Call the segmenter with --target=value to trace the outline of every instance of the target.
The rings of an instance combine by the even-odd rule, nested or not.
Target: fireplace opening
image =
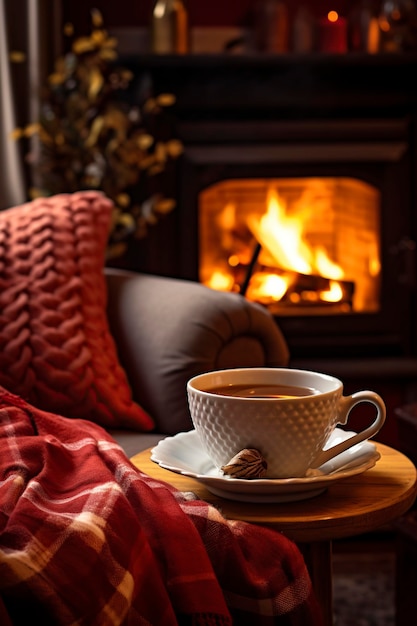
[[[315,316],[378,313],[381,306],[380,191],[367,182],[351,177],[293,177],[274,179],[229,179],[218,182],[202,190],[199,195],[199,281],[214,289],[244,293],[248,299],[261,303],[277,316]]]

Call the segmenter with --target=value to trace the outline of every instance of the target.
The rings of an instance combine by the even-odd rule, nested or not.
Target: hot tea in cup
[[[238,397],[267,398],[294,398],[302,396],[313,395],[320,392],[314,389],[305,387],[299,387],[286,385],[272,384],[268,385],[264,384],[256,384],[252,385],[242,384],[238,384],[234,385],[225,385],[218,387],[212,387],[209,391],[214,394]]]
[[[385,422],[386,410],[384,402],[378,394],[368,390],[360,391],[348,396],[343,396],[343,383],[337,378],[317,372],[285,368],[241,368],[209,372],[194,377],[187,382],[188,401],[192,420],[203,447],[218,469],[230,467],[230,461],[242,452],[249,450],[249,460],[255,461],[254,453],[258,454],[263,463],[265,478],[280,478],[303,477],[310,470],[318,467],[349,448],[374,436]],[[365,429],[331,448],[324,450],[326,442],[337,424],[345,425],[354,406],[364,402],[374,405],[376,412],[375,420]]]

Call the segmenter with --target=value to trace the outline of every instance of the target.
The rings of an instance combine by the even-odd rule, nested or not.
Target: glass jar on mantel
[[[183,0],[156,0],[152,11],[151,34],[151,39],[152,51],[156,54],[184,54],[188,53],[190,48],[189,41],[189,33],[188,12]]]
[[[287,3],[283,0],[259,0],[255,6],[254,27],[254,32],[255,48],[260,51],[277,53],[289,51],[289,16]]]
[[[379,18],[380,1],[376,0],[361,0],[354,5],[349,15],[348,21],[349,41],[349,50],[354,51],[366,52],[372,54],[378,53],[380,49],[381,33]]]

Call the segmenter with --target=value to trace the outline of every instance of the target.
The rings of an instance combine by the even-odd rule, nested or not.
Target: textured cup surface
[[[215,371],[197,376],[188,381],[187,388],[189,407],[192,420],[203,446],[217,468],[227,464],[243,448],[257,448],[267,462],[266,478],[284,478],[304,476],[309,468],[316,467],[351,446],[374,435],[381,427],[385,419],[385,405],[378,395],[370,391],[362,391],[350,396],[343,396],[343,383],[336,378],[316,372],[282,368],[245,368]],[[360,401],[373,403],[377,409],[377,417],[369,427],[353,438],[335,447],[334,452],[323,451],[323,446],[337,424],[345,424],[351,409]],[[314,390],[310,395],[291,397],[251,397],[220,395],[212,390],[219,387],[239,385],[271,385],[275,384]]]

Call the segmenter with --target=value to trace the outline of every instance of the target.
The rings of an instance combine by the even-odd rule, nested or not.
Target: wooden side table
[[[374,467],[361,474],[331,484],[326,492],[312,498],[296,502],[273,504],[255,504],[228,500],[213,494],[197,480],[163,469],[150,459],[151,449],[146,450],[134,456],[131,460],[135,466],[150,476],[166,482],[183,491],[192,491],[200,498],[215,505],[226,518],[245,521],[269,527],[283,533],[298,544],[303,553],[309,570],[316,596],[322,608],[325,624],[329,626],[333,625],[332,588],[332,540],[357,535],[374,530],[395,520],[410,508],[417,496],[417,469],[407,457],[398,451],[385,445],[376,443],[381,457]]]

